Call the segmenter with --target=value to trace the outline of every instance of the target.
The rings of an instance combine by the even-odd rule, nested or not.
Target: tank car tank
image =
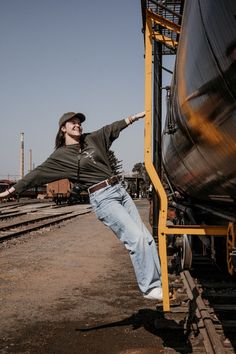
[[[166,173],[173,187],[183,195],[187,196],[196,201],[208,201],[209,204],[214,205],[218,202],[225,203],[224,212],[232,208],[236,200],[236,0],[189,0],[185,3],[181,33],[176,60],[175,71],[171,87],[169,113],[166,121],[165,132],[163,139],[163,162]],[[175,126],[170,128],[170,123],[174,121]]]

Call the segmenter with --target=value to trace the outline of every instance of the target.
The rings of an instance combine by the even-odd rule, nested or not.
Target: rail
[[[0,227],[0,243],[10,239],[19,237],[28,233],[34,231],[57,224],[62,222],[91,212],[91,208],[87,210],[79,211],[71,211],[44,216],[36,217],[32,219],[12,223]],[[20,215],[15,215],[16,218]]]

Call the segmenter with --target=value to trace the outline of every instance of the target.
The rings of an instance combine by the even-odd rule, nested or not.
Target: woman
[[[82,133],[82,124],[86,119],[83,113],[67,112],[59,119],[59,129],[56,137],[55,150],[47,160],[24,177],[6,191],[0,194],[0,198],[7,197],[14,192],[18,194],[27,189],[57,180],[66,178],[75,183],[82,189],[87,188],[89,193],[92,208],[99,220],[100,220],[111,229],[125,246],[129,252],[136,276],[139,287],[145,298],[156,300],[162,300],[162,293],[159,260],[155,243],[153,238],[141,220],[136,207],[133,201],[121,184],[116,176],[112,176],[112,172],[109,161],[108,151],[113,141],[119,136],[120,132],[134,122],[145,116],[144,112],[137,114],[115,122],[91,133],[85,134]]]

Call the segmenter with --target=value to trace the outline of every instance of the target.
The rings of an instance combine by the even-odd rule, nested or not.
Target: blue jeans
[[[108,186],[90,194],[90,200],[92,208],[99,220],[100,220],[113,231],[129,252],[136,276],[139,287],[142,293],[146,293],[152,288],[161,286],[160,264],[155,241],[141,220],[139,213],[132,199],[126,191],[119,183],[113,186]]]

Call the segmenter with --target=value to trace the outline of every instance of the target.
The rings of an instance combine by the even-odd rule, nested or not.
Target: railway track
[[[226,292],[219,294],[216,283],[212,284],[211,289],[212,295],[214,292],[213,301],[209,301],[209,297],[202,285],[198,280],[194,280],[188,271],[184,271],[181,276],[190,299],[190,303],[188,317],[186,325],[187,330],[196,332],[194,334],[201,334],[206,352],[207,353],[223,354],[224,353],[235,353],[234,346],[235,348],[235,340],[231,333],[235,335],[236,327],[236,321],[227,320],[223,322],[219,315],[219,310],[230,313],[230,316],[235,316],[235,305],[228,303],[229,298],[228,299],[229,284],[225,286]],[[215,306],[215,298],[221,299],[221,306]],[[230,327],[231,334],[226,332]],[[236,300],[236,293],[233,295]],[[231,293],[229,297],[232,297]]]
[[[5,208],[4,210],[0,210],[0,221],[4,221],[4,220],[29,214],[29,212],[32,213],[37,212],[42,209],[45,208],[57,208],[59,207],[52,205],[54,204],[44,204],[46,205],[41,204],[37,205],[33,204],[33,209],[31,206],[30,210],[25,206],[28,204],[23,204],[21,205],[16,205],[9,207]]]
[[[155,327],[161,337],[166,337],[169,345],[171,341],[170,337],[173,338],[173,347],[180,353],[232,354],[236,352],[236,284],[233,280],[215,265],[211,260],[204,257],[194,257],[193,268],[189,271],[183,271],[178,275],[169,274],[170,289],[171,287],[174,294],[174,300],[172,300],[170,311],[163,315],[161,304],[156,307],[160,317],[155,320]],[[169,338],[166,333],[169,332]]]
[[[61,207],[55,206],[52,204],[48,203],[44,205],[40,203],[39,205],[34,204],[29,204],[17,205],[6,207],[1,209],[0,214],[0,218],[1,222],[0,227],[0,243],[10,239],[16,238],[31,232],[51,226],[76,217],[82,215],[86,214],[91,212],[91,209],[85,206]]]

